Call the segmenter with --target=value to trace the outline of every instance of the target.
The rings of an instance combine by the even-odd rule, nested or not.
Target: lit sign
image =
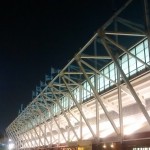
[[[60,149],[62,150],[77,150],[77,147],[64,147],[62,148]]]

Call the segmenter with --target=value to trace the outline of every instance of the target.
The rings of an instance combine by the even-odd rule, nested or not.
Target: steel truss
[[[149,73],[150,65],[149,60],[144,60],[129,50],[135,48],[140,43],[148,39],[148,49],[150,50],[150,27],[148,7],[148,0],[129,0],[126,4],[113,15],[94,35],[86,44],[63,69],[55,76],[39,94],[6,129],[7,135],[15,142],[16,150],[23,149],[30,149],[40,147],[50,148],[55,145],[58,146],[62,143],[68,144],[74,141],[79,141],[88,139],[92,140],[97,144],[104,141],[101,137],[102,131],[100,124],[106,121],[109,123],[109,127],[114,131],[112,137],[117,141],[123,142],[125,134],[124,128],[125,118],[124,109],[133,105],[137,105],[139,111],[145,119],[146,123],[150,125],[150,118],[147,107],[146,100],[136,89],[135,83],[138,76],[136,75],[141,75],[141,79],[145,75],[148,82],[149,82]],[[127,75],[123,69],[122,60],[125,53],[127,58],[128,59],[133,58],[144,67],[140,70],[136,67],[137,72],[131,75]],[[133,12],[130,7],[135,4],[138,7],[144,7],[139,14],[145,18],[139,18],[136,15],[133,20],[133,16],[138,14],[134,13],[129,16],[129,12]],[[104,69],[107,70],[103,67],[113,63],[115,72],[114,79],[112,78],[110,73],[105,73]],[[103,77],[103,81],[108,82],[109,86],[105,84],[105,88],[101,91],[100,77]],[[113,103],[113,94],[116,95],[116,99]],[[127,102],[124,97],[128,98],[131,101]],[[146,58],[150,58],[150,51],[148,56],[145,55]],[[123,13],[127,11],[127,16]],[[118,117],[118,123],[115,122]],[[116,114],[113,117],[112,113]],[[88,132],[88,135],[84,132]]]

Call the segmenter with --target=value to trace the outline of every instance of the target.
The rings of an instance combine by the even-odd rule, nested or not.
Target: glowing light
[[[100,128],[101,130],[105,130],[111,128],[112,127],[110,123],[110,122],[107,121],[107,122],[100,123]]]
[[[130,116],[123,118],[124,125],[128,125],[132,124],[136,122],[136,120],[134,116]]]
[[[10,150],[14,149],[15,146],[14,143],[9,143],[8,145],[8,149]]]
[[[7,141],[11,142],[13,140],[10,139]]]
[[[113,143],[109,146],[112,148],[114,148],[114,144]]]
[[[124,133],[125,135],[129,135],[133,133],[137,130],[141,128],[142,126],[142,124],[133,124],[129,126],[124,129]]]
[[[103,146],[104,149],[107,147],[105,143]]]
[[[111,129],[104,131],[100,133],[100,138],[104,138],[113,133],[114,131],[112,128]]]
[[[83,138],[84,140],[87,139],[91,138],[92,136],[90,132],[89,131],[88,127],[84,127],[82,131],[83,133]]]

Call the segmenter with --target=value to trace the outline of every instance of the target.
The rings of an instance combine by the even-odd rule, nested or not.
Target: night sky
[[[74,55],[79,51],[80,47],[84,46],[101,25],[103,25],[113,14],[126,0],[55,0],[43,0],[39,1],[35,0],[30,0],[6,1],[4,2],[0,2],[0,132],[3,132],[6,127],[17,117],[21,105],[22,103],[25,108],[32,99],[32,90],[35,90],[37,84],[39,86],[40,80],[44,82],[44,75],[50,73],[50,68],[53,67],[59,69],[63,68]]]

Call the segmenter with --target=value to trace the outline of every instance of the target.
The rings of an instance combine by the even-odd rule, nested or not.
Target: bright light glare
[[[103,146],[104,150],[106,147],[105,143]]]
[[[7,141],[11,142],[13,140],[10,139]]]
[[[8,149],[10,150],[14,149],[14,145],[15,147],[14,143],[9,143],[8,145]]]
[[[105,122],[100,123],[99,129],[100,128],[102,130],[106,130],[112,127],[110,123],[110,122],[107,121]]]
[[[144,126],[143,123],[144,125],[145,119],[144,117],[140,117],[138,120],[139,122],[138,124],[135,120],[135,122],[131,124],[127,127],[124,128],[124,133],[125,135],[129,135],[133,133]]]
[[[100,133],[100,138],[104,138],[108,136],[114,132],[115,131],[111,128],[112,129],[106,130]]]
[[[114,144],[113,143],[109,146],[112,148],[114,148]]]
[[[129,135],[133,133],[137,130],[141,128],[142,126],[142,124],[133,124],[129,126],[124,129],[124,133],[125,135]]]
[[[136,121],[135,117],[131,116],[129,116],[124,118],[123,117],[123,121],[124,125],[130,125],[136,122]]]
[[[92,136],[88,129],[88,127],[83,127],[82,134],[83,132],[83,138],[84,140],[87,139],[91,138]]]

